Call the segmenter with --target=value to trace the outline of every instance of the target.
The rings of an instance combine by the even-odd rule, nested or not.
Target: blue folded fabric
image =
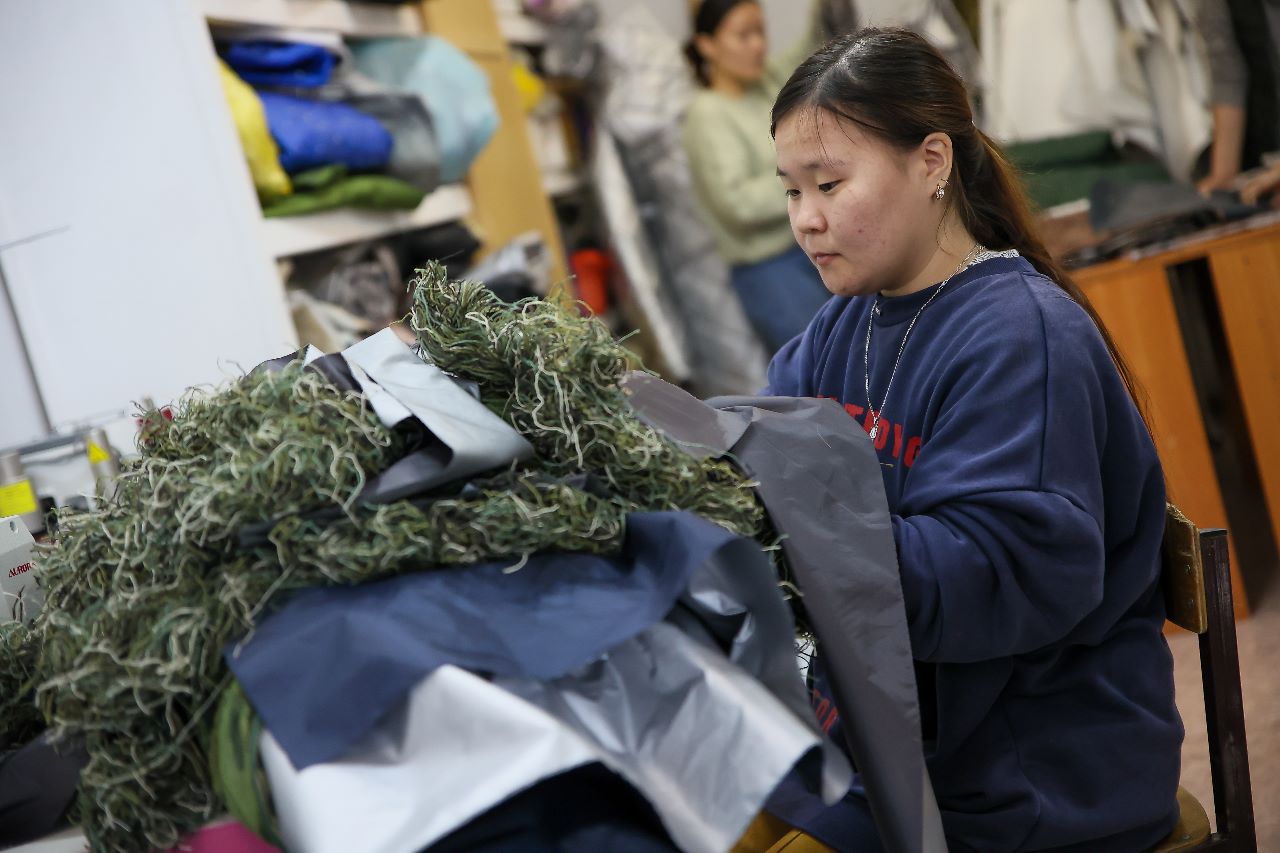
[[[224,657],[266,726],[298,769],[340,757],[423,678],[445,663],[500,677],[556,678],[590,662],[664,618],[684,592],[693,574],[719,551],[740,540],[735,534],[688,512],[630,513],[623,553],[616,557],[558,553],[535,554],[518,571],[507,573],[510,562],[420,572],[362,586],[321,588],[300,593],[261,624],[244,646],[228,645]]]
[[[266,113],[268,126],[280,149],[280,162],[286,171],[293,174],[326,165],[341,164],[353,172],[382,170],[388,164],[393,146],[393,136],[377,120],[343,103],[315,101],[259,90],[259,96]]]
[[[328,84],[337,61],[336,55],[323,46],[309,44],[268,40],[231,41],[221,47],[221,55],[242,79],[256,86],[284,86],[314,88]]]

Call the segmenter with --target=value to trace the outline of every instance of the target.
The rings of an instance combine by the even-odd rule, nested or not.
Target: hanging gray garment
[[[859,769],[886,851],[946,851],[945,837],[924,760],[915,676],[892,529],[878,460],[868,438],[835,402],[817,399],[756,397],[720,398],[703,403],[651,375],[631,374],[623,385],[641,418],[696,455],[729,455],[758,482],[757,490],[779,532],[786,536],[782,545],[821,649],[834,650],[824,656],[850,751]]]
[[[655,261],[655,279],[671,307],[673,322],[681,327],[690,385],[701,395],[753,392],[764,386],[767,354],[748,321],[730,281],[728,265],[718,254],[696,198],[680,131],[682,117],[692,95],[690,71],[678,44],[665,32],[644,4],[632,4],[600,31],[600,66],[594,79],[604,80],[600,112],[602,124],[617,143]]]
[[[543,67],[549,76],[582,80],[590,80],[598,65],[599,57],[595,31],[600,18],[599,11],[593,2],[585,0],[580,3],[571,4],[565,9],[533,14],[547,24],[547,37],[542,56]]]
[[[689,335],[674,303],[670,289],[663,285],[661,268],[631,189],[622,159],[612,135],[602,128],[596,135],[590,158],[590,176],[610,245],[622,271],[622,286],[618,294],[619,307],[630,325],[640,331],[642,342],[650,353],[648,366],[675,382],[683,383],[691,380],[692,372],[689,355]]]
[[[1126,42],[1134,47],[1141,62],[1154,116],[1160,155],[1171,175],[1178,181],[1189,181],[1198,157],[1211,142],[1212,125],[1207,61],[1194,10],[1189,0],[1119,0],[1118,10]]]

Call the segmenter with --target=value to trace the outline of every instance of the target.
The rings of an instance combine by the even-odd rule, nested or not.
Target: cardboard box
[[[35,562],[35,547],[33,537],[19,516],[0,517],[0,623],[14,620],[31,621],[39,611],[44,601],[43,591],[38,587],[38,568]]]

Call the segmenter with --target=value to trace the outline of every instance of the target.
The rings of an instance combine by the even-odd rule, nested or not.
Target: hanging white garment
[[[1101,128],[1112,131],[1118,143],[1132,142],[1159,155],[1174,178],[1187,179],[1196,157],[1207,143],[1211,128],[1208,110],[1207,66],[1203,46],[1193,26],[1194,18],[1191,0],[987,0],[981,8],[984,77],[987,82],[983,124],[987,132],[1008,143],[1070,135]]]
[[[1063,104],[1066,120],[1086,129],[1102,126],[1111,130],[1117,144],[1133,143],[1153,153],[1160,150],[1154,109],[1132,32],[1123,27],[1116,8],[1116,0],[1077,0],[1074,4],[1074,21],[1080,53],[1075,71],[1082,77],[1088,77],[1087,96],[1067,99]]]
[[[1153,113],[1158,150],[1171,175],[1180,180],[1189,180],[1197,157],[1209,144],[1212,132],[1206,52],[1196,28],[1194,9],[1190,0],[1117,0],[1125,30],[1132,34],[1133,48],[1142,71]]]
[[[985,82],[982,124],[987,133],[1006,143],[1072,135],[1090,130],[1109,128],[1111,111],[1104,106],[1110,77],[1105,59],[1086,52],[1085,44],[1118,42],[1116,18],[1107,0],[1100,3],[1069,0],[988,0],[980,6],[983,78]]]

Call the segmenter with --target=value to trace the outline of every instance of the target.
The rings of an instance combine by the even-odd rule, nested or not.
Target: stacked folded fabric
[[[291,216],[344,206],[378,209],[412,209],[443,181],[459,181],[496,127],[496,113],[484,75],[466,56],[438,38],[376,40],[361,47],[361,67],[340,39],[267,32],[220,42],[220,66],[224,89],[266,216]],[[366,64],[375,73],[364,77]]]

